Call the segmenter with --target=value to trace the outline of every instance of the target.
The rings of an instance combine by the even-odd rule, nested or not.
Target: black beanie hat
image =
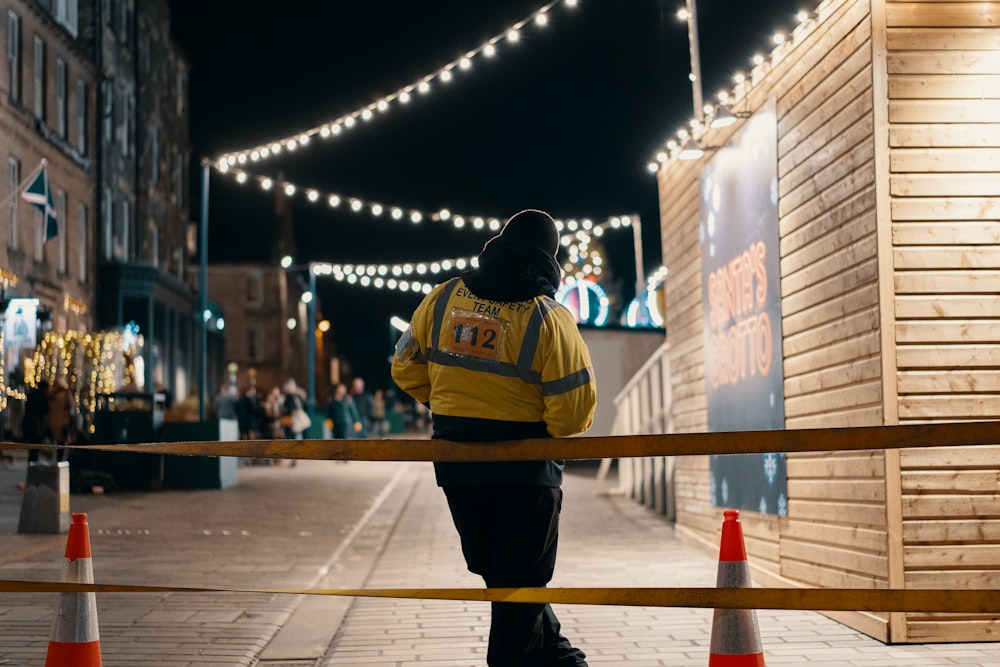
[[[536,248],[553,257],[557,255],[559,247],[559,236],[555,222],[551,216],[543,211],[535,209],[525,209],[512,216],[504,226],[499,235],[489,240],[486,245],[499,240],[506,242],[515,241],[528,246]]]

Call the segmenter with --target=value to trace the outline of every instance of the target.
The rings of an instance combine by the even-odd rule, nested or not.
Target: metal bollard
[[[32,462],[28,464],[27,476],[19,520],[18,534],[59,534],[68,532],[70,524],[69,462],[63,461],[55,463]]]

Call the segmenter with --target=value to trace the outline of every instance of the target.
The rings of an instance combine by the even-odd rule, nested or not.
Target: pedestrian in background
[[[525,210],[510,218],[499,235],[486,242],[476,268],[435,287],[422,301],[397,344],[391,374],[397,385],[433,412],[433,438],[464,442],[572,436],[590,428],[597,400],[590,355],[571,313],[553,299],[562,274],[556,259],[560,239],[553,219],[541,210]],[[483,577],[488,587],[544,587],[552,578],[556,559],[563,461],[435,463],[437,482],[444,490],[469,570]],[[585,655],[561,635],[559,622],[549,604],[493,603],[487,662],[492,667],[586,665]]]
[[[285,437],[284,427],[280,424],[283,397],[281,396],[280,387],[274,386],[267,394],[262,404],[262,419],[261,424],[262,430],[267,438],[278,439]]]
[[[62,382],[56,382],[48,391],[48,431],[53,444],[62,445],[74,444],[75,440],[75,427],[73,416],[76,411],[76,406],[73,396],[66,384]],[[65,460],[66,450],[61,448],[57,450],[56,457],[59,461]]]
[[[26,392],[25,405],[21,426],[23,440],[28,443],[42,444],[48,435],[48,421],[47,417],[49,409],[48,397],[49,385],[48,381],[42,379],[37,385]],[[28,462],[35,462],[39,460],[40,449],[30,449],[28,455]]]
[[[372,409],[370,421],[370,430],[372,436],[380,436],[385,435],[388,431],[388,423],[386,417],[386,404],[383,391],[378,389],[373,393],[372,400]]]
[[[237,419],[236,406],[238,400],[237,389],[235,386],[227,383],[221,387],[214,400],[214,408],[217,419],[224,419],[233,420]]]
[[[281,421],[285,428],[285,438],[300,440],[304,439],[304,434],[311,424],[311,419],[305,409],[305,396],[303,391],[297,387],[294,379],[288,379],[282,388],[284,398],[281,409],[282,416]],[[290,459],[290,466],[295,468],[298,459]]]
[[[363,378],[357,377],[352,381],[351,396],[358,414],[361,427],[359,431],[354,435],[359,438],[367,438],[370,430],[370,425],[372,410],[373,396],[365,389],[365,382]]]
[[[346,384],[340,383],[335,386],[330,402],[326,406],[325,414],[332,422],[332,436],[339,439],[352,437],[361,428],[360,417],[353,402],[352,397],[348,395]]]
[[[253,386],[249,386],[244,389],[242,394],[237,401],[235,409],[241,440],[251,440],[255,439],[259,436],[258,427],[258,420],[259,406],[256,391]]]

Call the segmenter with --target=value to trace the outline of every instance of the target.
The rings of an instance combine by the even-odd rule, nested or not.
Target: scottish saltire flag
[[[37,208],[43,215],[46,233],[45,240],[47,241],[58,235],[58,224],[51,191],[47,175],[47,168],[44,162],[33,181],[23,190],[21,197]]]

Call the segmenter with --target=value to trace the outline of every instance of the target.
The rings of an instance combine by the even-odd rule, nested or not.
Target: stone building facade
[[[0,1],[0,14],[6,22],[4,50],[6,65],[0,85],[0,135],[3,139],[6,178],[3,190],[2,239],[6,250],[0,262],[9,275],[4,286],[5,298],[37,297],[41,308],[51,313],[51,325],[58,329],[74,328],[87,329],[93,326],[95,285],[94,226],[96,170],[93,104],[97,70],[78,40],[72,17],[50,13],[39,3],[16,0]],[[58,225],[58,234],[47,240],[45,221],[41,212],[18,195],[19,190],[39,169],[44,159]]]
[[[199,376],[199,333],[203,323],[195,272],[190,269],[197,251],[189,210],[190,142],[188,126],[188,62],[171,36],[168,2],[157,0],[0,0],[4,68],[0,83],[0,139],[5,175],[0,191],[3,203],[0,236],[7,252],[0,254],[0,283],[4,298],[36,298],[43,314],[40,324],[58,331],[97,331],[136,325],[145,339],[143,387],[163,386],[180,400]],[[18,194],[44,158],[59,226],[57,235],[46,241],[42,215]],[[221,369],[222,338],[217,326],[219,308],[213,305],[207,357]],[[222,373],[209,371],[209,377],[221,378]]]

